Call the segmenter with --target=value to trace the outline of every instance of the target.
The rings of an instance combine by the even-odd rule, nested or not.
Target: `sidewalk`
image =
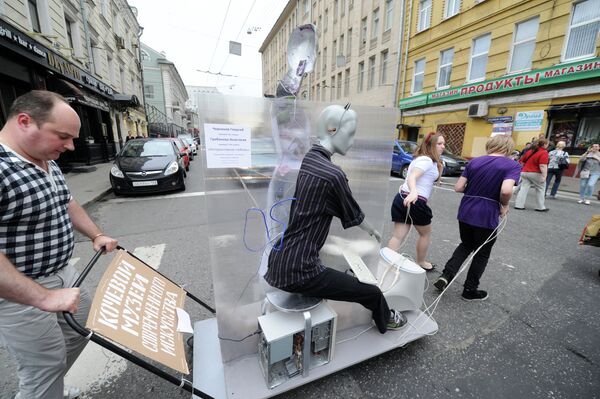
[[[111,187],[109,177],[109,172],[114,162],[110,162],[89,166],[75,167],[64,174],[68,186],[74,199],[81,205],[84,206],[97,200],[111,191]]]

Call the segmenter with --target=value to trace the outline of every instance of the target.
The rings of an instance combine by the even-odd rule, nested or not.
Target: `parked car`
[[[400,175],[402,178],[406,178],[408,166],[413,159],[413,155],[412,155],[418,146],[416,142],[411,141],[395,140],[392,158],[392,174]],[[445,149],[441,157],[444,168],[443,171],[443,176],[460,175],[465,168],[469,160],[453,154]]]
[[[109,174],[111,185],[115,194],[154,193],[175,190],[186,190],[185,181],[186,173],[184,169],[183,158],[179,153],[178,149],[172,141],[164,139],[152,139],[134,139],[129,141],[117,155]]]
[[[178,150],[184,161],[184,165],[185,171],[189,171],[191,158],[188,146],[181,139],[177,138],[169,138],[165,140],[167,140],[172,141],[176,146]]]
[[[179,136],[179,138],[183,140],[185,144],[187,144],[191,152],[193,158],[194,157],[197,155],[197,146],[195,142],[191,136]]]

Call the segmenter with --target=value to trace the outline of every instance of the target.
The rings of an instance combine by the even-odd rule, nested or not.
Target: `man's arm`
[[[2,253],[0,253],[0,287],[0,297],[10,301],[27,305],[33,306],[47,312],[54,312],[67,311],[72,313],[76,313],[80,292],[79,288],[67,288],[63,289],[49,290],[34,281],[17,270],[8,258]]]
[[[371,236],[373,236],[380,244],[381,242],[381,234],[375,229],[372,226],[365,218],[362,223],[357,227],[359,227],[366,232]]]
[[[93,244],[94,250],[97,251],[104,246],[107,252],[110,252],[116,248],[118,241],[110,237],[104,235],[94,222],[91,219],[85,210],[72,198],[68,206],[68,213],[75,228],[80,232],[90,238]]]
[[[455,192],[460,193],[464,192],[465,189],[467,184],[467,178],[461,175],[455,185]]]

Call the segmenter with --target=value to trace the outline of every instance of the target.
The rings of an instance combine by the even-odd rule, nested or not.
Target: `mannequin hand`
[[[382,236],[381,235],[377,230],[373,229],[369,234],[373,237],[380,243],[381,243]]]
[[[505,217],[508,212],[509,208],[509,206],[508,205],[504,206],[505,205],[500,205],[500,217],[501,219]]]

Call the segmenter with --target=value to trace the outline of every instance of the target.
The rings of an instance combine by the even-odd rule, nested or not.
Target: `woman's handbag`
[[[559,169],[563,170],[568,169],[568,168],[570,164],[566,156],[562,156],[564,157],[559,158],[558,167]]]
[[[585,179],[586,179],[590,177],[590,170],[581,170],[580,174],[580,178]]]

